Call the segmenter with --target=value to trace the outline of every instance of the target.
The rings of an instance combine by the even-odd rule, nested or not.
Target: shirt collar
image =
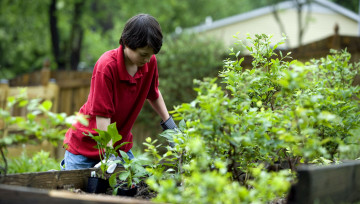
[[[132,83],[136,84],[136,79],[141,78],[147,71],[148,73],[148,63],[147,63],[143,66],[138,68],[138,70],[133,77],[127,72],[125,64],[123,48],[121,44],[120,46],[117,50],[118,54],[117,60],[117,64],[119,72],[119,76],[120,80],[127,81],[130,83]]]

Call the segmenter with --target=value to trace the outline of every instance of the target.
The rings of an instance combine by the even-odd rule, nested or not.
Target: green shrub
[[[0,121],[3,125],[3,129],[0,129],[0,151],[1,155],[0,170],[0,175],[6,175],[8,166],[6,151],[8,146],[30,143],[34,144],[45,140],[50,142],[55,146],[64,139],[65,133],[68,127],[70,127],[75,121],[79,121],[84,124],[88,124],[84,116],[80,115],[76,115],[68,116],[64,113],[55,113],[51,112],[52,102],[47,100],[43,101],[40,99],[27,99],[26,89],[22,89],[19,95],[15,96],[16,97],[11,96],[7,98],[6,108],[0,108]],[[26,109],[26,116],[13,116],[11,113],[13,108],[20,107]],[[10,127],[15,128],[16,131],[11,131]]]
[[[358,86],[351,86],[353,80],[360,68],[359,64],[349,64],[350,56],[346,51],[336,51],[324,58],[304,63],[290,59],[290,54],[275,53],[276,47],[283,42],[270,46],[271,35],[255,35],[255,38],[247,37],[252,44],[245,47],[253,58],[252,69],[245,69],[240,65],[244,58],[239,58],[239,53],[233,50],[230,54],[239,60],[226,60],[218,78],[210,78],[195,81],[197,96],[193,101],[178,106],[173,113],[174,118],[181,120],[180,125],[181,132],[166,131],[163,136],[174,141],[175,147],[168,147],[168,152],[163,155],[154,150],[158,148],[154,142],[147,141],[148,150],[153,156],[157,165],[147,183],[158,193],[157,201],[180,203],[264,203],[280,197],[287,192],[293,179],[289,169],[294,173],[299,163],[318,163],[325,164],[338,162],[339,156],[345,154],[354,145],[359,145],[359,102],[356,98],[360,90]],[[290,164],[286,169],[278,172],[268,172],[268,166],[284,162]],[[172,157],[176,163],[167,162],[163,163],[171,166],[170,170],[161,166],[160,161],[171,161]]]
[[[36,172],[40,172],[52,170],[60,170],[60,166],[58,161],[55,159],[50,157],[50,153],[42,150],[42,151],[38,152],[31,157],[27,155],[26,151],[23,151],[20,157],[11,159],[9,159],[8,168],[8,173],[12,174],[13,173],[17,173]]]

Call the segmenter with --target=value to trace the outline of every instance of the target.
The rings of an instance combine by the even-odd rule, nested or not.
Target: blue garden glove
[[[95,165],[94,168],[99,168],[101,165],[101,163],[106,163],[107,165],[106,173],[110,174],[113,173],[116,168],[118,164],[118,162],[114,162],[118,160],[122,161],[121,157],[117,156],[116,156],[112,154],[106,162],[105,159]]]
[[[164,131],[170,129],[171,129],[177,132],[178,130],[179,132],[179,130],[173,119],[171,115],[170,116],[164,123],[163,119],[160,123],[161,126]],[[170,141],[169,142],[169,146],[173,147],[175,146],[174,142]]]
[[[165,122],[162,119],[160,123],[160,124],[164,131],[168,129],[172,129],[176,131],[178,131],[178,128],[173,119],[171,115],[170,116]]]

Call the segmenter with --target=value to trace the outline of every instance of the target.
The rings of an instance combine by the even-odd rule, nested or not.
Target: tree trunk
[[[280,28],[280,31],[283,36],[283,33],[286,37],[285,43],[288,49],[290,47],[290,43],[288,38],[286,32],[284,25],[279,16],[278,11],[278,7],[277,9],[276,4],[274,4],[273,10],[273,14]]]
[[[296,0],[298,17],[298,24],[299,34],[298,39],[299,47],[301,47],[303,43],[303,40],[304,34],[307,29],[311,15],[311,4],[313,0],[306,0],[303,4],[301,1],[297,0]],[[306,22],[303,22],[303,18],[304,6],[306,5],[308,6],[308,10],[306,14],[305,21]]]
[[[58,67],[58,69],[63,69],[65,68],[64,64],[65,65],[63,58],[60,51],[60,38],[58,29],[57,24],[57,10],[56,8],[57,0],[52,0],[49,7],[49,15],[50,31],[51,35],[52,49],[54,57]]]
[[[75,3],[74,11],[73,16],[73,21],[71,33],[69,41],[69,49],[70,47],[69,54],[70,52],[69,65],[72,71],[73,70],[77,70],[78,65],[80,61],[81,54],[82,40],[84,32],[82,27],[81,24],[81,17],[83,13],[83,10],[85,1],[83,0]]]

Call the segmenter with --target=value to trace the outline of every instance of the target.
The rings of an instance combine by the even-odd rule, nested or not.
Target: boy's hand
[[[99,168],[101,165],[101,163],[106,163],[107,169],[106,168],[106,173],[110,173],[109,174],[113,173],[117,166],[116,160],[120,160],[120,157],[116,157],[115,155],[111,155],[109,159],[106,162],[105,159],[101,161],[94,166],[94,168]]]
[[[178,132],[179,130],[173,119],[171,115],[170,116],[164,123],[163,119],[160,123],[160,124],[164,131],[170,129],[174,130],[174,131]],[[170,147],[174,147],[175,146],[174,142],[169,141],[169,145]]]
[[[168,129],[172,129],[176,131],[178,131],[178,128],[173,119],[171,115],[170,116],[164,123],[163,119],[160,123],[160,124],[164,131]]]

